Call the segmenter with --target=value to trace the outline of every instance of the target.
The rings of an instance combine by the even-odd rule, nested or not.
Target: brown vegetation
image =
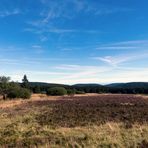
[[[37,94],[39,95],[33,95],[31,99],[29,100],[2,101],[0,107],[0,115],[1,119],[0,126],[0,146],[23,147],[28,147],[32,146],[45,147],[91,147],[89,146],[98,147],[145,147],[148,143],[148,101],[147,97],[131,95],[113,95],[109,94],[103,95],[92,94],[94,95],[86,94],[86,95],[67,97],[69,96],[59,97],[54,97],[43,95]]]

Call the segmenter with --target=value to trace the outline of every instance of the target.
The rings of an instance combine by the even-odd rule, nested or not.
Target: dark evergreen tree
[[[25,74],[22,80],[22,87],[27,88],[29,88],[29,82],[26,75]]]

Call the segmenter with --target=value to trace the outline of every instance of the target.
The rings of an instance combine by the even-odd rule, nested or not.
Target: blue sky
[[[117,82],[148,81],[148,8],[147,10],[148,0],[67,0],[5,0],[1,0],[0,5],[0,75],[4,75],[11,76],[12,80],[20,81],[25,73],[27,75],[30,81],[38,81],[54,83],[63,83],[67,84],[82,83],[108,83]]]

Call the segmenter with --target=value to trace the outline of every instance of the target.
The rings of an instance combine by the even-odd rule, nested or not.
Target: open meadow
[[[95,94],[87,94],[85,95],[79,95],[68,97],[69,96],[59,97],[54,97],[42,95],[33,95],[30,100],[14,100],[0,101],[0,147],[4,148],[11,147],[20,147],[59,148],[65,147],[76,148],[86,147],[91,148],[136,148],[136,147],[143,148],[148,148],[148,99],[146,96],[138,95],[131,95]]]

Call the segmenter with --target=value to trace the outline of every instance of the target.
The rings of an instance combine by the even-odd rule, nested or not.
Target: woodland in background
[[[107,85],[93,84],[77,84],[73,85],[55,84],[50,83],[34,82],[29,82],[26,75],[23,76],[22,83],[21,83],[10,81],[10,77],[1,76],[0,79],[0,95],[2,95],[4,100],[8,98],[12,99],[15,98],[21,98],[26,99],[30,98],[32,93],[38,93],[56,96],[80,94],[91,93],[97,93],[101,94],[105,93],[120,94],[148,94],[148,84],[147,82],[143,82],[123,83],[116,83]]]

